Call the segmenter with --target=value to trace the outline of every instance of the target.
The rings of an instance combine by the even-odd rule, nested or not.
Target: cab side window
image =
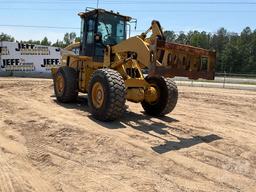
[[[88,28],[87,33],[87,38],[86,43],[88,44],[92,44],[94,41],[94,29],[95,25],[94,20],[88,20],[88,21],[87,25],[88,23],[87,30]]]

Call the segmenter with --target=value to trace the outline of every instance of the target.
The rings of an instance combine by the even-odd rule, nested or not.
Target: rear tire
[[[158,97],[157,101],[153,103],[149,103],[145,101],[144,100],[141,104],[145,111],[145,113],[149,115],[158,117],[163,116],[171,112],[175,107],[177,103],[178,97],[178,90],[176,85],[174,81],[173,82],[170,78],[156,77],[148,77],[150,78],[146,78],[147,82],[152,85],[155,86],[158,92]]]
[[[90,110],[93,116],[97,119],[101,121],[112,121],[117,119],[121,117],[125,111],[126,91],[125,85],[124,81],[122,77],[118,72],[111,69],[97,69],[93,74],[91,78],[89,83],[88,96],[88,102]]]
[[[77,75],[76,71],[72,68],[65,66],[58,68],[58,71],[54,77],[54,89],[56,97],[59,102],[65,103],[72,102],[76,101],[78,96],[78,92],[77,87],[78,89],[77,82]]]

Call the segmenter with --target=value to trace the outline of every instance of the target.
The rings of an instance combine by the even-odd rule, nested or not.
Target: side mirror
[[[100,33],[96,33],[94,37],[95,39],[96,44],[97,43],[102,42],[102,34]]]

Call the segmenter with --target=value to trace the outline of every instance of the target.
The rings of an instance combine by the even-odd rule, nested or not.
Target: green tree
[[[230,40],[225,47],[222,54],[222,60],[223,70],[229,73],[237,73],[241,70],[242,66],[241,67],[242,61],[241,53],[242,55],[242,53],[239,48],[239,39],[240,37],[236,34],[230,34]]]
[[[222,63],[223,56],[223,52],[226,46],[229,41],[228,33],[226,29],[222,28],[221,28],[217,31],[216,35],[215,33],[211,39],[210,46],[215,50],[216,50],[217,59],[216,66],[216,71],[219,72],[224,72],[225,70],[225,66],[223,62]]]
[[[61,41],[57,40],[56,42],[52,44],[52,46],[57,47],[64,48],[65,46],[63,42],[64,41]]]
[[[252,68],[255,64],[253,60],[253,54],[252,56],[253,48],[253,34],[252,30],[248,27],[247,27],[241,32],[240,37],[240,42],[239,46],[240,50],[242,53],[241,55],[242,59],[242,65],[241,72],[244,73],[250,73]]]
[[[14,42],[15,41],[14,37],[11,36],[4,33],[1,33],[0,36],[0,41],[5,41]]]
[[[251,47],[252,45],[251,50],[251,56],[252,54],[251,61],[251,70],[250,72],[254,74],[256,74],[256,31],[255,29],[252,35],[252,38]]]
[[[40,43],[41,45],[50,46],[51,44],[50,40],[49,42],[48,39],[49,38],[45,37],[44,38]]]
[[[20,41],[20,43],[29,44],[41,45],[39,44],[41,43],[40,40],[29,40],[27,41]]]
[[[210,43],[210,34],[207,34],[204,30],[203,32],[195,31],[190,31],[187,35],[188,44],[190,44],[190,45],[203,48],[208,49],[210,48],[209,41]]]
[[[64,41],[65,46],[67,46],[73,43],[76,39],[76,33],[74,32],[70,32],[72,33],[66,33],[64,36],[63,43]]]
[[[175,42],[176,38],[176,35],[174,31],[164,31],[164,35],[167,41],[170,42]]]
[[[183,44],[187,44],[188,40],[187,42],[187,37],[185,33],[184,32],[180,32],[180,33],[177,38],[176,41],[178,43]]]
[[[75,40],[75,42],[81,42],[81,38],[80,37],[76,37]]]

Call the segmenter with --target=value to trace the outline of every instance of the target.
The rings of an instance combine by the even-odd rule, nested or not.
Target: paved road
[[[232,77],[225,77],[227,78],[221,77],[215,77],[215,78],[214,82],[218,83],[222,83],[226,82],[224,83],[240,84],[255,84],[256,86],[256,78],[246,78],[234,77],[236,78]],[[182,81],[192,81],[187,78],[181,77],[175,77],[175,80]]]
[[[186,86],[203,87],[216,88],[225,88],[230,89],[247,90],[251,90],[256,91],[256,85],[239,84],[227,83],[226,84],[220,83],[211,83],[207,82],[193,81],[182,81],[178,80],[174,81],[179,85]]]

